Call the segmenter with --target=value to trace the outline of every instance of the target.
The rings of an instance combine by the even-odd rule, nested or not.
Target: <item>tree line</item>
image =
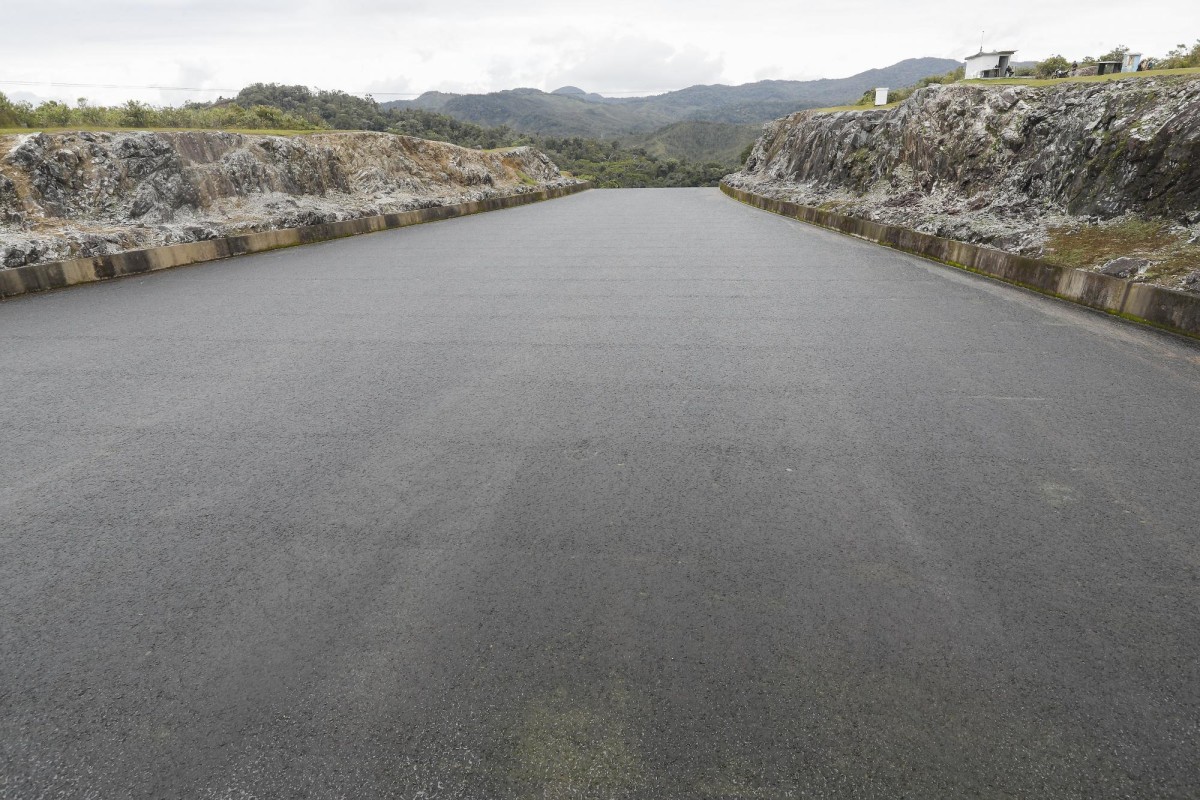
[[[191,102],[178,107],[155,107],[132,100],[118,106],[96,106],[81,97],[74,106],[52,100],[41,104],[13,103],[0,92],[0,128],[185,129],[244,130],[287,132],[334,130],[360,130],[394,133],[482,149],[529,145],[546,153],[565,171],[603,187],[647,187],[714,186],[729,168],[717,163],[693,163],[685,159],[656,157],[643,149],[623,146],[616,141],[571,137],[550,137],[520,133],[506,126],[486,127],[427,110],[408,108],[384,108],[371,97],[360,97],[339,91],[312,90],[304,86],[256,83],[241,90],[236,97],[208,102]]]
[[[1091,66],[1103,61],[1122,61],[1130,51],[1129,46],[1121,45],[1097,57],[1087,56],[1072,62],[1060,55],[1053,55],[1031,66],[1017,67],[1014,72],[1014,77],[1028,77],[1047,79],[1068,72],[1074,68]],[[1143,58],[1143,68],[1149,71],[1200,67],[1200,39],[1193,45],[1180,44],[1162,57]],[[908,98],[917,90],[931,85],[953,83],[964,78],[966,68],[960,67],[943,75],[926,77],[911,86],[889,92],[889,102],[899,102]],[[873,106],[875,101],[875,89],[865,92],[856,105]]]
[[[1042,78],[1052,77],[1060,71],[1070,70],[1073,65],[1083,67],[1106,61],[1122,61],[1132,48],[1124,45],[1120,45],[1097,57],[1086,56],[1074,62],[1069,63],[1066,58],[1060,55],[1055,55],[1037,64],[1029,74]],[[1143,68],[1150,70],[1193,68],[1200,67],[1200,39],[1192,45],[1180,44],[1161,57],[1143,57]]]

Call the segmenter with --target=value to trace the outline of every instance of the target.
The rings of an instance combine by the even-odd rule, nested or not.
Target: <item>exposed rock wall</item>
[[[895,109],[829,113],[801,112],[768,125],[742,171],[725,179],[733,186],[810,205],[824,205],[853,215],[1031,255],[1042,255],[1050,227],[1101,223],[1127,214],[1157,219],[1181,229],[1200,225],[1200,79],[1187,76],[1165,76],[1093,83],[1064,83],[1041,87],[965,84],[923,88]]]
[[[484,152],[402,136],[370,133],[327,133],[290,137],[245,135],[219,132],[77,133],[0,136],[0,268],[272,229],[301,226],[520,193],[570,182],[546,156],[528,147]]]

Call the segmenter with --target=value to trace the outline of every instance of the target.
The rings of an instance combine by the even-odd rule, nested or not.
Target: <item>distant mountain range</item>
[[[909,59],[882,69],[874,69],[847,78],[804,81],[767,80],[738,86],[700,85],[655,96],[630,98],[608,98],[570,85],[549,93],[527,88],[468,95],[428,92],[411,101],[398,101],[382,104],[386,108],[419,108],[443,113],[461,120],[488,126],[506,125],[518,131],[549,136],[577,136],[595,138],[623,138],[648,134],[680,122],[724,123],[735,126],[759,125],[802,109],[855,103],[866,90],[882,86],[896,88],[911,85],[921,78],[950,71],[961,65],[958,61],[933,58]],[[729,129],[701,129],[706,137],[720,139]],[[723,150],[733,146],[722,141]]]

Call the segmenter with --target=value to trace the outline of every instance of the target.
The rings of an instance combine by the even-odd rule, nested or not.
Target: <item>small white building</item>
[[[1008,51],[980,52],[965,59],[965,79],[996,78],[1005,77],[1015,51]]]
[[[884,106],[888,104],[889,88],[876,88],[875,102],[875,106]]]

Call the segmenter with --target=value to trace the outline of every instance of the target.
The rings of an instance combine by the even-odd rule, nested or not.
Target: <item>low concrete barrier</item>
[[[820,226],[1000,280],[1131,320],[1200,339],[1200,296],[1146,284],[1133,283],[1113,277],[926,234],[897,226],[883,224],[798,204],[765,197],[721,183],[721,190],[727,195],[751,206]]]
[[[440,206],[291,229],[285,229],[59,262],[52,262],[0,270],[0,298],[8,297],[161,270],[175,267],[380,231],[514,207],[573,194],[590,188],[590,183],[583,183],[460,204]]]

